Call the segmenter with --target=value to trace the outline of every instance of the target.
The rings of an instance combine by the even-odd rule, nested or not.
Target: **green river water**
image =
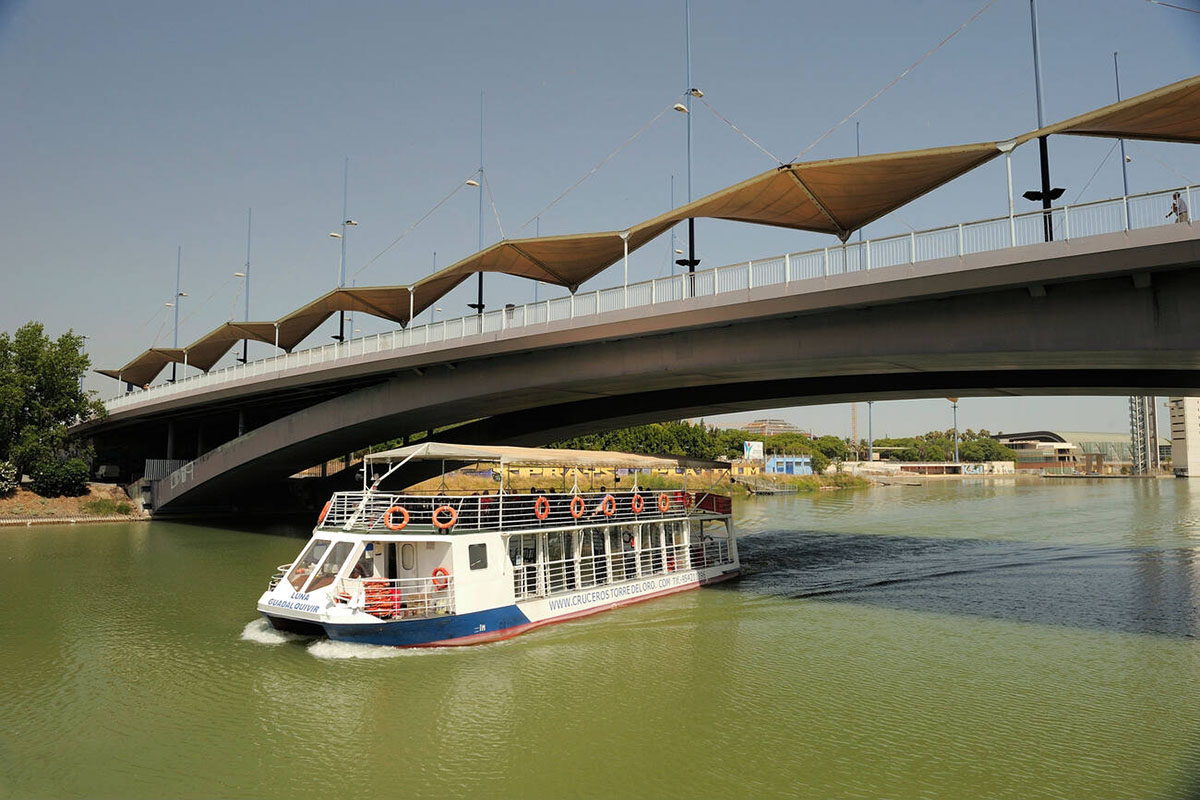
[[[734,501],[745,578],[542,629],[501,643],[467,648],[405,651],[281,637],[256,620],[254,604],[275,566],[295,558],[308,532],[165,522],[0,529],[0,583],[5,604],[0,622],[0,797],[499,797],[1128,798],[1195,796],[1200,782],[1200,481],[1112,481],[1016,484],[1012,482],[950,483]]]

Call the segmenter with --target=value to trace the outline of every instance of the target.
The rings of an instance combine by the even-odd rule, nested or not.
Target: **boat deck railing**
[[[548,596],[654,576],[667,575],[679,571],[733,563],[728,539],[712,538],[690,544],[677,544],[639,548],[635,538],[627,542],[621,551],[561,559],[538,563],[514,564],[514,593],[517,600],[541,596]]]
[[[1174,191],[1184,192],[1190,209],[1196,209],[1200,193],[1194,185],[1168,189],[1003,216],[792,253],[558,297],[457,318],[440,320],[195,374],[105,400],[109,413],[177,395],[321,367],[408,349],[423,350],[461,346],[473,338],[492,336],[511,330],[537,332],[542,325],[636,309],[646,315],[657,313],[657,306],[729,293],[744,299],[746,291],[772,288],[781,295],[803,290],[804,281],[947,258],[954,258],[1044,243],[1047,220],[1057,241],[1172,224],[1168,217]],[[875,279],[886,280],[894,276],[885,272]]]
[[[376,492],[339,492],[334,495],[320,523],[321,528],[360,532],[389,533],[414,532],[446,534],[488,530],[508,531],[609,525],[684,518],[695,515],[727,515],[732,511],[729,497],[708,491],[663,490],[566,493],[466,495],[435,494],[431,495],[395,494]]]
[[[353,609],[361,610],[381,619],[400,619],[451,615],[455,613],[455,587],[453,575],[440,575],[435,577],[394,579],[378,578],[367,578],[363,579],[339,578],[333,595],[336,603],[346,604]]]

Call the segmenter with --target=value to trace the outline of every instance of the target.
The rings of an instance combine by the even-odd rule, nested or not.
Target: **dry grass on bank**
[[[120,486],[109,484],[91,483],[88,494],[78,497],[43,498],[23,486],[7,497],[0,497],[0,519],[71,519],[101,517],[112,517],[141,518],[143,513],[138,504],[127,496]]]

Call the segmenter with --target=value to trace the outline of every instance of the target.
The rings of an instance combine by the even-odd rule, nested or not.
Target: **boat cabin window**
[[[473,544],[468,547],[469,565],[471,570],[485,569],[487,566],[487,558],[486,543],[480,543],[478,544]]]
[[[402,568],[407,571],[412,571],[415,567],[415,548],[413,544],[409,543],[404,543],[401,548],[401,552]]]
[[[329,553],[316,570],[305,591],[311,592],[329,585],[334,581],[343,564],[349,556],[354,544],[350,542],[338,542],[330,549]]]
[[[330,544],[330,540],[324,539],[313,539],[294,564],[287,579],[295,591],[300,591],[304,585],[309,579],[316,565],[325,556]]]

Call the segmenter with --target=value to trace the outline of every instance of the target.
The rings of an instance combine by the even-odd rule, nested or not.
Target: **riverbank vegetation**
[[[33,492],[44,497],[79,496],[87,494],[87,485],[93,454],[89,444],[73,440],[68,436],[67,427],[77,422],[105,414],[104,404],[82,388],[82,379],[91,363],[84,349],[84,337],[71,331],[51,340],[40,323],[30,322],[17,329],[13,335],[0,331],[0,496],[10,495],[17,489],[21,474],[30,475]]]
[[[0,521],[29,521],[110,518],[143,518],[143,514],[119,486],[95,483],[86,486],[84,492],[77,496],[43,497],[26,488],[19,488],[0,498]]]
[[[876,439],[874,443],[881,459],[908,462],[930,462],[951,461],[954,456],[954,430],[931,432],[914,437]],[[959,433],[959,459],[966,462],[1003,461],[1016,461],[1016,452],[1000,444],[985,428],[978,431],[968,429]]]

